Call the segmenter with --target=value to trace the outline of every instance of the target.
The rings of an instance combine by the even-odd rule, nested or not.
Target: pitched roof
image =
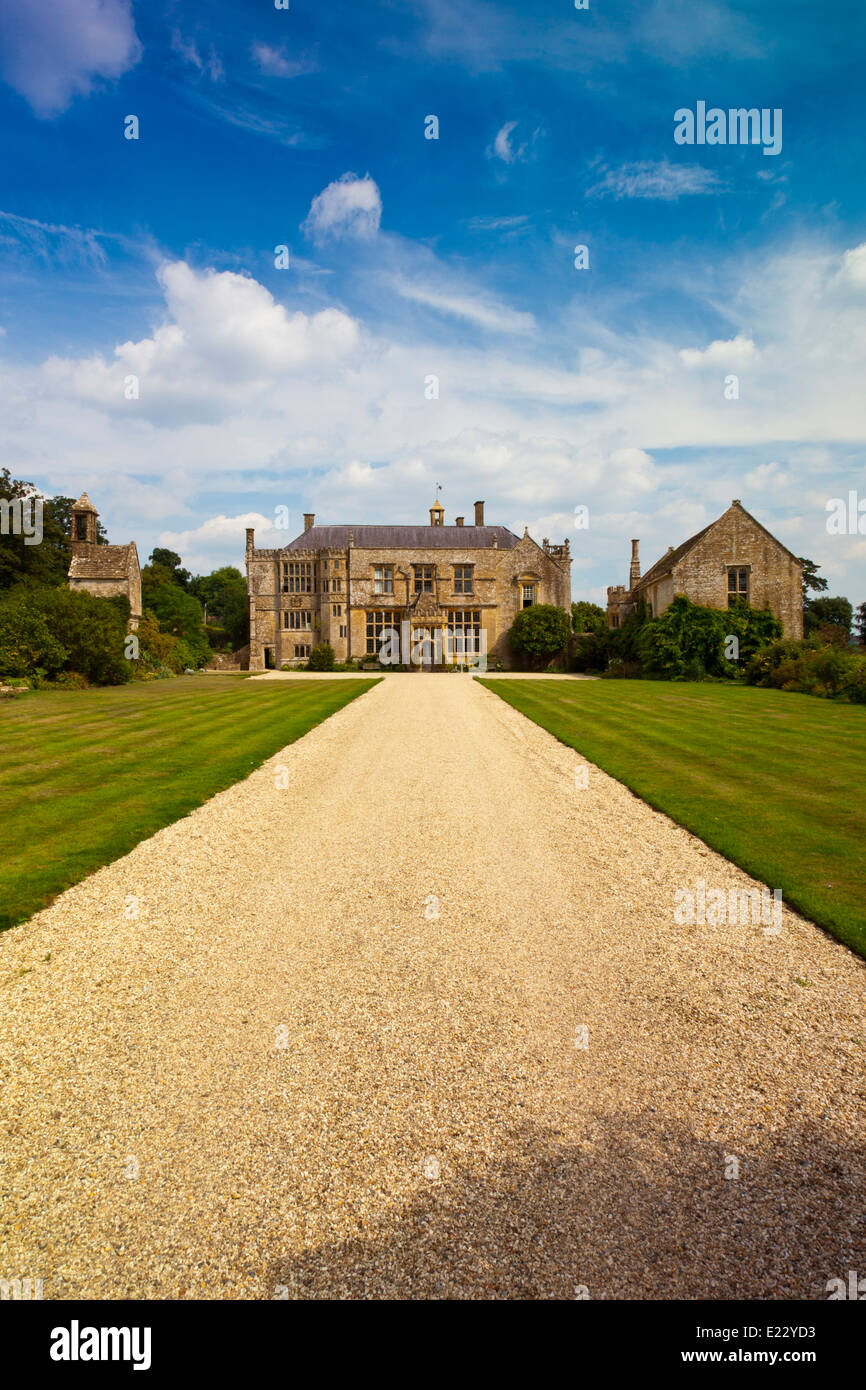
[[[713,522],[679,546],[671,549],[644,573],[634,587],[636,589],[648,581],[657,579],[671,570],[717,522]]]
[[[97,511],[85,491],[73,506],[72,511],[89,511],[98,515]]]
[[[134,547],[134,542],[126,545],[110,545],[88,546],[86,554],[74,554],[70,565],[69,574],[70,579],[98,580],[125,579],[128,574],[130,552]]]
[[[633,593],[647,582],[655,580],[666,574],[670,573],[673,568],[701,539],[721,521],[721,516],[677,547],[671,549],[643,574],[634,588]],[[799,559],[770,532],[751,514],[747,512],[740,502],[733,502],[731,507],[736,507],[782,550],[800,564]],[[728,508],[723,517],[733,508]]]
[[[519,538],[504,526],[432,526],[428,525],[344,525],[314,526],[290,542],[284,549],[290,551],[320,550],[328,548],[345,549],[348,545],[351,530],[355,548],[378,549],[411,549],[424,550],[436,548],[459,549],[491,549],[495,538],[499,549],[513,549],[519,542]]]

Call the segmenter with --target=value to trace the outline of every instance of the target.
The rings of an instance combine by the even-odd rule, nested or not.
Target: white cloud
[[[325,300],[326,283],[315,284],[317,312],[278,302],[266,287],[248,276],[169,263],[158,272],[164,303],[149,334],[87,356],[53,357],[37,368],[14,366],[0,353],[0,464],[51,492],[89,491],[110,525],[112,537],[153,545],[160,531],[188,538],[199,567],[241,559],[241,541],[203,529],[207,523],[235,524],[248,507],[267,517],[270,500],[317,513],[322,521],[424,520],[436,482],[442,482],[447,515],[470,512],[474,497],[486,497],[488,518],[562,539],[540,519],[572,515],[576,503],[591,507],[590,533],[570,533],[575,555],[594,558],[586,584],[627,578],[627,537],[639,534],[647,564],[723,511],[736,495],[780,535],[791,513],[803,518],[794,549],[820,559],[826,499],[860,484],[865,437],[866,311],[841,274],[844,248],[804,242],[778,250],[737,251],[711,268],[682,260],[669,272],[697,320],[709,324],[702,349],[680,349],[681,333],[656,322],[648,333],[631,323],[617,333],[608,300],[591,307],[577,290],[537,325],[429,251],[405,248],[385,234],[364,260],[363,300],[380,314],[378,331]],[[724,372],[746,366],[736,402],[723,398]],[[141,375],[140,400],[125,401],[122,386],[129,372]],[[425,399],[425,377],[439,376],[439,399]],[[865,596],[843,572],[839,587],[853,599]],[[416,306],[449,314],[448,331]],[[480,343],[463,323],[493,330]]]
[[[739,334],[729,341],[715,340],[705,350],[689,349],[680,350],[679,357],[688,368],[707,366],[722,367],[742,367],[755,361],[760,355],[753,340]]]
[[[301,229],[315,240],[331,237],[354,237],[360,239],[370,239],[376,236],[379,228],[382,208],[380,192],[374,180],[367,174],[363,179],[348,172],[330,184],[313,199],[308,215]]]
[[[598,183],[587,191],[592,196],[612,195],[615,199],[636,198],[675,201],[684,196],[702,195],[722,191],[724,186],[716,173],[699,165],[674,164],[664,159],[658,162],[648,161],[628,162],[616,169],[608,169]]]
[[[276,525],[276,515],[269,517],[259,512],[248,512],[234,516],[218,515],[209,518],[196,528],[182,531],[163,530],[159,535],[158,543],[181,554],[186,565],[196,572],[206,571],[223,564],[231,564],[243,571],[243,560],[246,528],[253,528],[256,533],[256,546],[264,548],[283,547],[303,526],[303,516],[289,516],[289,529]]]
[[[142,51],[135,30],[130,0],[4,0],[0,8],[0,70],[5,81],[27,100],[36,114],[43,118],[55,116],[64,111],[76,96],[89,94],[98,78],[117,79],[137,62]]]
[[[772,461],[766,464],[761,464],[756,468],[745,475],[744,481],[750,492],[761,493],[789,487],[792,480],[790,474],[776,461]]]
[[[491,145],[486,150],[487,159],[498,159],[507,164],[525,161],[533,154],[534,148],[539,138],[544,134],[541,127],[537,128],[533,133],[530,139],[516,146],[512,143],[511,134],[517,127],[518,121],[509,121],[502,126],[497,133]]]
[[[260,71],[267,76],[289,78],[317,71],[317,64],[309,57],[305,55],[298,58],[290,58],[284,46],[276,47],[260,42],[255,42],[250,51],[253,59]]]
[[[179,30],[175,29],[172,34],[171,47],[186,63],[196,68],[198,72],[209,77],[211,81],[222,81],[225,75],[222,63],[212,44],[207,58],[202,58],[193,39],[185,39]]]
[[[842,258],[841,276],[844,280],[858,288],[866,288],[866,242],[846,251]]]
[[[515,156],[512,148],[510,136],[517,125],[517,121],[510,121],[503,125],[497,133],[493,142],[492,151],[488,151],[488,157],[496,157],[509,164],[513,162]]]
[[[206,418],[217,418],[258,391],[265,391],[277,381],[307,372],[325,371],[354,351],[358,341],[358,324],[341,310],[326,308],[315,314],[290,313],[255,279],[230,272],[196,271],[183,261],[161,265],[157,275],[165,296],[166,318],[150,337],[117,345],[112,362],[98,354],[86,359],[49,358],[41,370],[47,387],[127,416],[131,415],[123,384],[131,374],[139,378],[138,418],[163,419],[167,411],[181,421],[185,410],[193,420],[204,410]]]
[[[409,280],[401,276],[394,276],[390,282],[391,287],[403,298],[426,306],[440,313],[463,320],[490,331],[509,333],[529,333],[535,328],[535,322],[532,315],[514,310],[490,296],[471,292],[454,286],[444,286],[426,285]]]

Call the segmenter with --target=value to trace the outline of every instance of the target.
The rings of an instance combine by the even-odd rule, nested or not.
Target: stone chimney
[[[480,501],[476,501],[474,505],[475,513],[475,526],[484,526],[484,500]]]
[[[455,523],[458,527],[462,527],[464,524],[464,516],[460,516],[455,518]]]
[[[639,539],[631,539],[631,545],[632,549],[629,578],[629,589],[634,588],[640,579],[639,543]]]
[[[250,557],[254,550],[254,528],[246,528],[246,556]]]
[[[304,513],[304,532],[308,531],[314,527],[315,523],[315,513]]]

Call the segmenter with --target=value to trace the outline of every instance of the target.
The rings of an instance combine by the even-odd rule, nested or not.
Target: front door
[[[433,642],[431,629],[427,627],[415,627],[412,634],[412,650],[413,664],[419,664],[421,671],[431,671],[433,667]]]

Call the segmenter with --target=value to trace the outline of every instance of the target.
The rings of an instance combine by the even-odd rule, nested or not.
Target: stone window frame
[[[371,565],[372,591],[375,596],[394,595],[394,564],[380,563]]]
[[[282,593],[312,593],[315,575],[312,561],[284,561],[282,569]]]
[[[413,590],[414,594],[425,593],[435,593],[436,576],[436,564],[424,564],[412,565],[413,575]]]
[[[453,590],[455,594],[475,596],[475,588],[474,563],[461,563],[453,565]]]
[[[455,609],[448,612],[446,633],[447,653],[450,657],[462,658],[462,656],[480,654],[481,629],[481,609]],[[469,646],[467,646],[467,635],[469,639]]]
[[[727,600],[729,608],[742,601],[750,606],[751,600],[751,564],[726,564],[727,586]],[[736,583],[732,586],[732,577],[737,576]],[[741,581],[745,578],[745,584]]]
[[[529,583],[521,583],[521,602],[520,606],[522,610],[534,605],[536,602],[537,585],[534,581]],[[527,603],[527,591],[532,595]]]
[[[283,629],[291,631],[312,631],[312,612],[308,609],[293,609],[283,611]]]
[[[399,617],[395,610],[387,609],[367,609],[365,613],[365,650],[367,655],[378,656],[384,637],[384,631],[392,630],[400,634]]]

